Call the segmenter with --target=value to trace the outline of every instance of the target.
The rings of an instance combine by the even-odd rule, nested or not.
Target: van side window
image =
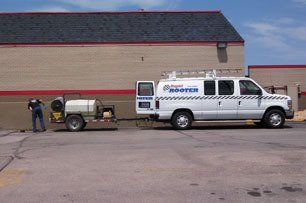
[[[260,94],[261,90],[256,84],[251,81],[247,80],[240,80],[239,82],[240,90],[240,94],[243,95],[256,95]]]
[[[152,83],[144,82],[143,83],[139,83],[138,86],[138,96],[153,96],[154,94],[153,88],[153,84]]]
[[[216,90],[215,85],[215,81],[204,81],[204,94],[207,95],[215,95],[215,88]]]
[[[234,93],[234,81],[230,80],[220,80],[219,82],[218,80],[219,90],[219,95],[233,95]]]

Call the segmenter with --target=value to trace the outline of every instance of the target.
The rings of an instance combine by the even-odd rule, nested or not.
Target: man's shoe
[[[33,133],[37,133],[39,131],[37,130],[33,130]]]
[[[42,132],[45,132],[46,130],[47,129],[42,129]]]

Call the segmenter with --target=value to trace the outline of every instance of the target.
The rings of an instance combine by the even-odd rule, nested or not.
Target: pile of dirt
[[[306,110],[302,111],[295,112],[295,114],[294,118],[289,121],[296,121],[301,122],[302,121],[306,121]]]

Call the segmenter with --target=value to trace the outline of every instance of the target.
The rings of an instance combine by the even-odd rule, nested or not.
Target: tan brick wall
[[[283,68],[271,68],[273,69],[266,68],[262,69],[258,68],[260,69],[250,69],[250,77],[254,79],[264,86],[275,85],[279,86],[288,85],[295,85],[295,83],[297,83],[301,85],[301,89],[302,91],[306,91],[306,69],[304,68],[287,68],[289,69]]]
[[[306,108],[306,96],[302,95],[299,99],[299,108],[303,110],[305,110]]]
[[[269,86],[273,85],[278,86],[286,86],[284,85],[292,86],[296,84],[300,84],[302,92],[306,92],[306,69],[304,68],[259,68],[257,69],[250,69],[249,71],[250,77],[254,79],[260,84],[263,86]],[[306,109],[306,103],[305,96],[304,96],[299,99],[299,109]]]
[[[4,90],[53,89],[125,89],[134,88],[134,84],[136,80],[156,80],[160,79],[160,73],[164,70],[173,70],[198,67],[243,67],[244,61],[243,46],[229,46],[227,50],[227,56],[228,60],[225,64],[218,61],[227,61],[218,57],[217,48],[213,46],[100,46],[98,47],[28,47],[6,48],[0,48],[0,58],[1,64],[0,68],[1,78],[0,89]]]
[[[244,61],[244,53],[243,46],[229,46],[226,52],[218,53],[217,48],[213,46],[95,46],[91,47],[0,47],[0,90],[24,90],[91,89],[134,89],[135,80],[159,80],[161,71],[172,70],[178,70],[190,68],[220,68],[243,67]],[[31,124],[30,113],[26,110],[27,99],[31,96],[0,96],[0,128],[13,129],[31,129]],[[115,104],[118,118],[130,118],[135,117],[134,95],[97,95],[90,98],[97,97],[110,104]],[[35,98],[43,98],[48,104],[56,96],[38,96]],[[48,111],[46,111],[45,118],[47,123]],[[54,128],[54,126],[47,126]]]

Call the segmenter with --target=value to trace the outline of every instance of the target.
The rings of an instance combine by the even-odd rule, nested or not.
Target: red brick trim
[[[132,46],[171,46],[186,46],[190,45],[191,46],[216,46],[218,42],[195,41],[193,41],[187,42],[181,41],[183,42],[73,42],[53,43],[4,43],[0,43],[0,46],[17,47],[42,47],[40,46],[47,47],[58,47],[77,46],[81,47],[90,46],[125,46],[123,45]],[[228,46],[244,46],[244,42],[242,41],[240,42],[227,42]]]
[[[65,93],[74,92],[78,92],[84,95],[103,95],[103,94],[107,95],[111,94],[124,95],[129,95],[134,94],[137,92],[133,89],[122,89],[120,90],[27,90],[7,91],[0,91],[0,96],[19,96],[38,95],[61,95]],[[303,96],[306,96],[306,92],[301,92],[302,97]]]
[[[306,65],[252,65],[247,67],[250,69],[287,69],[302,68],[306,68]]]
[[[137,92],[133,89],[123,89],[119,90],[32,90],[4,91],[0,91],[0,96],[19,96],[38,95],[61,95],[65,93],[73,92],[77,92],[83,95],[131,95],[136,93]]]

